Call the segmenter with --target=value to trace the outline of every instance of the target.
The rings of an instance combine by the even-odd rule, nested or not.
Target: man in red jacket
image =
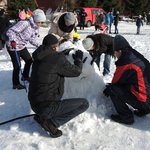
[[[118,113],[118,115],[111,115],[111,119],[117,122],[126,124],[130,124],[134,123],[134,118],[133,113],[138,116],[140,117],[150,113],[150,75],[149,77],[150,71],[150,64],[148,60],[141,54],[132,48],[124,37],[117,35],[114,39],[114,48],[115,54],[118,59],[116,62],[116,70],[114,74],[114,76],[111,83],[107,85],[106,84],[106,89],[104,91],[105,96],[110,96],[115,108]],[[128,107],[129,105],[133,107],[133,111]]]

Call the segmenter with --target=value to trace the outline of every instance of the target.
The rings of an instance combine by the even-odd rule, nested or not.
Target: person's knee
[[[89,103],[87,99],[83,98],[82,100],[83,102],[83,106],[86,111],[89,107]]]

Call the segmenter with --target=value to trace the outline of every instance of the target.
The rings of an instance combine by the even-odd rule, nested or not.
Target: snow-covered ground
[[[150,115],[141,118],[135,117],[135,123],[132,125],[123,125],[110,120],[110,114],[116,113],[110,99],[104,96],[102,92],[104,88],[104,83],[110,82],[115,70],[114,59],[112,59],[110,76],[102,77],[103,61],[103,57],[102,55],[101,64],[101,71],[98,73],[97,66],[93,65],[94,66],[89,65],[89,57],[84,65],[84,69],[83,73],[80,77],[72,79],[66,79],[64,97],[69,97],[82,96],[86,98],[90,101],[90,108],[85,112],[59,128],[63,131],[63,136],[55,139],[51,138],[34,120],[33,117],[30,117],[14,121],[0,126],[0,150],[150,150]],[[5,48],[3,51],[0,51],[0,122],[2,122],[25,115],[32,114],[28,100],[26,90],[13,90],[11,82],[12,68],[12,64]],[[140,52],[149,60],[150,56],[150,26],[144,25],[141,29],[141,34],[136,36],[136,28],[135,23],[120,22],[118,27],[119,33],[125,37],[129,42],[131,46]],[[88,35],[94,33],[94,27],[91,27],[84,30],[77,30],[83,39]],[[49,28],[41,28],[40,31],[41,35],[38,42],[42,42],[42,38],[47,34]],[[36,49],[29,43],[28,48],[31,53]],[[114,32],[114,25],[112,28],[112,32]],[[84,56],[88,55],[85,51]],[[113,33],[112,36],[116,36]],[[80,49],[80,46],[76,47]],[[26,84],[28,88],[28,83],[26,83]]]

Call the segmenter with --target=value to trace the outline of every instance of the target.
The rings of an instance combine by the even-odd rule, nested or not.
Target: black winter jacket
[[[6,29],[7,28],[10,26],[9,17],[5,16],[0,16],[0,36]]]
[[[99,54],[99,57],[102,53],[111,54],[109,55],[114,56],[113,41],[113,37],[110,36],[106,34],[103,34],[99,33],[101,34],[90,35],[86,37],[89,38],[93,39],[95,47],[95,49],[89,52],[94,54],[90,54],[94,56],[91,57],[97,57]]]
[[[74,63],[76,65],[71,64],[66,58],[66,56],[62,53],[58,52],[54,50],[50,47],[41,45],[37,50],[33,52],[33,59],[34,59],[32,68],[31,79],[29,86],[29,89],[28,98],[32,106],[41,108],[53,103],[55,101],[59,101],[62,97],[64,90],[64,77],[76,77],[80,75],[82,70],[82,62],[80,61],[75,60]]]
[[[116,70],[113,77],[112,84],[116,84],[123,85],[130,92],[135,95],[138,100],[142,102],[148,102],[150,105],[150,64],[148,60],[143,57],[140,53],[135,50],[131,48],[128,48],[128,50],[122,54],[120,58],[116,61]]]

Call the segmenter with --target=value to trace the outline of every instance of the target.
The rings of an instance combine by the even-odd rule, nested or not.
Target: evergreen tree
[[[136,1],[138,0],[125,0],[126,8],[126,10],[133,14],[134,15],[140,15],[141,14],[142,16],[143,12],[147,12],[150,10],[150,6],[149,3],[150,5],[150,0],[143,0],[145,1],[141,0]]]
[[[23,10],[24,8],[24,10],[28,8],[33,11],[34,10],[36,9],[36,6],[33,0],[11,0],[9,4],[8,13],[11,14],[11,17],[16,19],[18,16],[18,12],[19,10]]]
[[[102,7],[106,12],[113,11],[119,11],[121,14],[124,10],[125,6],[120,0],[101,0],[100,2],[99,0],[97,6],[100,7]]]
[[[98,0],[76,0],[76,6],[81,7],[97,7]]]

